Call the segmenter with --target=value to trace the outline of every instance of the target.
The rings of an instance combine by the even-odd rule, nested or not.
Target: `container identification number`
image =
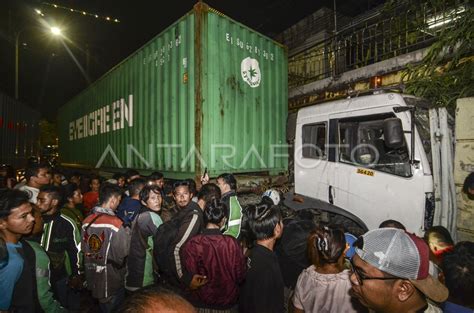
[[[274,54],[258,47],[242,40],[239,37],[235,38],[229,33],[225,33],[225,38],[228,43],[248,52],[259,56],[263,56],[263,58],[267,60],[274,61]]]
[[[143,61],[143,65],[146,65],[152,63],[156,66],[163,66],[167,62],[171,61],[171,50],[180,46],[183,40],[181,34],[177,34],[174,40],[170,40],[162,44],[162,46],[155,50],[144,56]]]

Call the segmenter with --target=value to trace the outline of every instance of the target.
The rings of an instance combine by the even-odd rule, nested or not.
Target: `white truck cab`
[[[429,122],[427,110],[418,109],[424,100],[410,96],[391,92],[349,98],[315,105],[300,109],[297,114],[294,142],[294,192],[286,196],[285,204],[295,209],[314,208],[347,218],[358,225],[362,231],[377,228],[383,220],[394,219],[405,225],[408,231],[420,234],[432,224],[434,212],[433,183],[429,160],[430,140],[430,131],[422,128],[423,122]],[[412,114],[416,114],[418,128],[412,123]],[[416,135],[412,143],[412,129]]]

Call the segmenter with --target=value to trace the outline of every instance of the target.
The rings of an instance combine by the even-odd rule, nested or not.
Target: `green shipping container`
[[[287,170],[285,123],[287,114],[287,52],[285,47],[233,20],[204,4],[197,4],[192,11],[173,24],[61,108],[59,112],[59,151],[62,164],[106,169],[135,168],[143,172],[154,170],[162,171],[169,178],[197,177],[207,168],[211,176],[225,172],[240,173],[264,172],[273,175]]]

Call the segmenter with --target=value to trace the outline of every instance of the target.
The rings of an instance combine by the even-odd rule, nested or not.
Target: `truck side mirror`
[[[404,144],[404,133],[402,125],[401,119],[397,118],[388,118],[384,120],[384,139],[385,145],[389,148],[393,149],[397,149],[401,148]]]

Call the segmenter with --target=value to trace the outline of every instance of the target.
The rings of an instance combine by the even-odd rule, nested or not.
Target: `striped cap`
[[[382,228],[369,231],[360,238],[354,244],[357,255],[363,260],[381,271],[400,278],[409,280],[423,293],[429,298],[437,302],[442,302],[446,300],[448,296],[448,290],[436,279],[429,275],[429,248],[425,242],[420,238],[403,230],[392,228]]]

